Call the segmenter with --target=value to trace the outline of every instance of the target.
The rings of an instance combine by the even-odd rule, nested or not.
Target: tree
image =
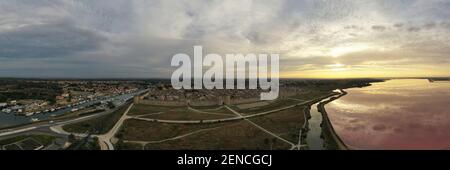
[[[276,145],[277,138],[276,140],[276,138],[272,138],[272,141],[271,150],[274,148],[272,147]]]
[[[74,134],[70,134],[68,137],[68,141],[71,143],[72,143],[76,142],[75,135]]]
[[[6,102],[8,99],[8,97],[1,94],[0,95],[0,102]]]
[[[109,101],[107,104],[107,106],[111,109],[115,108],[115,106],[113,102]]]
[[[48,98],[47,100],[49,103],[49,105],[53,105],[56,104],[56,99],[53,97]]]
[[[72,98],[72,94],[69,93],[69,95],[67,99],[67,102],[71,102]]]

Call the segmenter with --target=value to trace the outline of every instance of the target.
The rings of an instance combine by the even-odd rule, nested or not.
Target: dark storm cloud
[[[0,58],[53,58],[55,57],[64,58],[75,54],[81,52],[97,50],[102,42],[106,40],[104,37],[95,32],[79,28],[67,22],[54,22],[56,23],[51,23],[36,25],[25,26],[20,28],[0,33]]]

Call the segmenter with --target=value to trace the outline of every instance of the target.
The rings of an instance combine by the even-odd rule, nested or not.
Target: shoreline
[[[299,133],[300,140],[299,145],[307,144],[306,141],[307,136],[310,129],[309,128],[309,121],[311,118],[311,114],[310,112],[312,105],[319,104],[320,104],[322,100],[329,98],[332,98],[333,96],[340,95],[340,94],[335,92],[331,92],[331,93],[322,97],[316,99],[306,105],[305,106],[303,110],[304,118],[304,122],[301,129]],[[306,146],[306,149],[309,150],[309,148],[310,147]],[[302,149],[305,147],[301,147]]]
[[[325,140],[329,139],[336,144],[337,149],[340,150],[351,150],[351,148],[346,144],[343,141],[337,134],[328,116],[328,113],[326,112],[325,105],[348,94],[347,92],[342,89],[338,89],[341,91],[341,94],[335,97],[331,97],[329,100],[322,102],[318,104],[318,110],[322,115],[322,120],[323,118],[322,125],[322,129],[329,133],[329,135],[324,135]]]

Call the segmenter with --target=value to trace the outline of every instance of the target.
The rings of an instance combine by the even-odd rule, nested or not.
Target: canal
[[[115,105],[122,105],[126,101],[133,98],[133,96],[134,96],[143,92],[144,91],[137,91],[139,92],[135,92],[127,94],[118,95],[107,97],[102,97],[98,99],[90,101],[87,102],[76,106],[68,107],[67,107],[63,109],[52,112],[36,114],[32,116],[22,116],[11,113],[7,114],[7,113],[0,112],[0,128],[5,128],[7,127],[20,125],[30,123],[32,122],[32,119],[43,120],[47,119],[50,117],[56,116],[68,113],[74,108],[81,108],[90,106],[94,104],[95,103],[102,101],[111,101],[115,103],[117,104]]]
[[[310,114],[311,118],[308,121],[308,129],[306,137],[306,142],[310,150],[326,150],[327,148],[326,149],[325,141],[322,134],[322,126],[323,118],[322,114],[318,109],[318,105],[323,102],[330,100],[333,97],[337,96],[338,94],[322,100],[312,105],[310,110]],[[333,91],[336,92],[340,92],[337,90]]]

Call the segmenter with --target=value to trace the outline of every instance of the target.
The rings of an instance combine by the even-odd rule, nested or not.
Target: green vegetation
[[[41,135],[33,135],[32,138],[39,142],[41,144],[45,146],[51,144],[56,138],[55,136]]]
[[[100,147],[98,143],[98,138],[96,137],[87,137],[79,139],[75,139],[71,142],[72,144],[66,149],[69,150],[100,150]]]
[[[233,109],[241,113],[246,114],[252,114],[269,111],[281,108],[299,103],[301,102],[299,101],[287,99],[279,99],[272,102],[268,105],[252,108],[244,109],[240,109],[237,107],[233,106]]]
[[[63,129],[68,132],[75,133],[83,133],[88,132],[94,134],[102,134],[106,133],[111,129],[124,113],[129,106],[131,104],[128,104],[121,107],[117,110],[109,114],[98,117],[99,118],[92,119],[77,123],[63,126]]]
[[[229,110],[226,108],[222,106],[191,106],[191,108],[195,109],[202,112],[214,113],[227,114],[235,114],[233,113]]]
[[[323,134],[325,148],[328,150],[339,150],[339,147],[335,140],[333,138],[330,129],[326,123],[323,127],[322,125],[322,136]]]
[[[216,113],[214,111],[208,112],[203,112],[201,111],[199,112],[191,110],[186,107],[182,108],[178,108],[172,110],[160,113],[150,114],[143,117],[146,118],[154,119],[175,120],[201,120],[218,119],[231,117],[236,116],[232,114]]]
[[[6,102],[11,100],[28,99],[32,99],[45,100],[52,104],[55,102],[55,97],[62,93],[62,88],[58,84],[50,82],[40,81],[13,80],[6,80],[2,79],[4,80],[0,80],[0,102]]]
[[[171,110],[175,108],[180,108],[178,107],[172,107],[156,106],[140,104],[136,104],[130,109],[129,114],[130,115],[138,115],[154,113],[162,112]]]
[[[121,150],[142,150],[143,148],[144,147],[140,144],[132,143],[125,143],[121,140],[119,140],[119,141],[115,146],[116,149]]]
[[[0,146],[6,145],[9,144],[20,141],[21,140],[25,139],[30,136],[24,135],[20,135],[22,136],[18,136],[11,138],[5,139],[0,141]]]
[[[153,141],[162,140],[175,137],[181,135],[199,130],[204,129],[219,127],[226,123],[202,124],[174,124],[164,123],[145,121],[141,120],[129,119],[124,122],[123,126],[116,137],[126,140],[134,140]]]
[[[293,143],[298,143],[299,132],[305,122],[303,110],[305,108],[302,106],[298,106],[293,108],[273,113],[268,115],[251,118],[249,119],[253,122],[264,128]]]
[[[131,119],[124,122],[124,125],[117,136],[120,140],[116,145],[117,149],[128,150],[139,150],[143,148],[151,150],[160,149],[164,150],[165,149],[171,150],[176,149],[204,149],[208,150],[215,149],[263,149],[267,150],[274,149],[289,149],[291,146],[276,138],[257,128],[251,124],[245,121],[226,122],[209,124],[174,124],[153,122]],[[141,141],[144,143],[135,142],[133,141]]]
[[[8,150],[19,149],[19,144],[23,149],[27,150],[30,150],[35,148],[41,145],[46,146],[50,145],[56,138],[55,136],[45,135],[39,134],[33,135],[35,134],[31,135],[22,135],[6,139],[0,141],[0,147],[6,146]]]
[[[215,150],[219,149],[228,150],[243,150],[247,149],[256,150],[269,150],[290,149],[290,145],[262,131],[244,120],[239,122],[229,123],[219,128],[198,132],[178,139],[157,143],[149,143],[145,145],[145,149],[154,150],[172,150],[176,149],[199,150]]]
[[[299,100],[303,100],[306,101],[314,99],[328,95],[332,93],[332,90],[319,90],[309,89],[305,89],[303,94],[289,97],[291,98]]]

